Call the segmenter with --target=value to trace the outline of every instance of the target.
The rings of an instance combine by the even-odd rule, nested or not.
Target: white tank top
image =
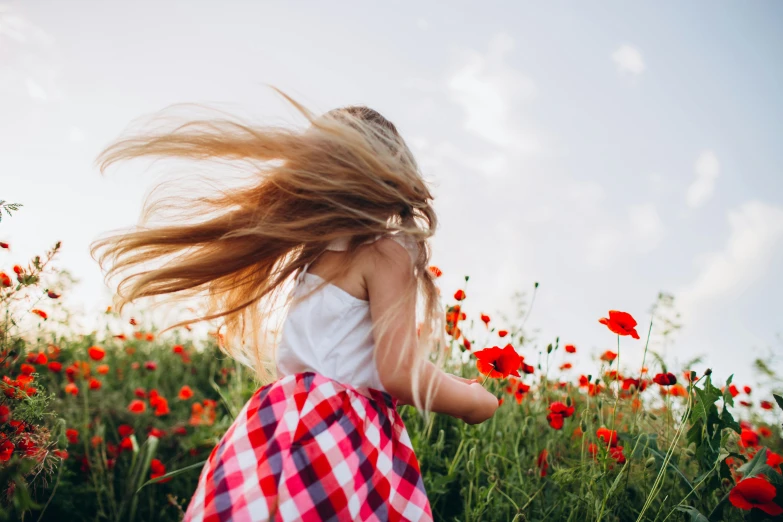
[[[342,383],[351,385],[363,394],[369,388],[385,391],[380,381],[376,367],[369,302],[354,296],[335,285],[329,284],[289,309],[283,325],[275,357],[278,377],[308,371],[313,371]],[[299,275],[293,293],[294,297],[306,293],[323,281],[321,277],[307,272],[308,263]],[[409,251],[413,261],[417,256],[416,243],[409,237],[397,233],[389,235]],[[334,241],[327,246],[327,250],[343,251],[347,249],[348,238]],[[379,235],[365,243],[373,242],[383,236]]]

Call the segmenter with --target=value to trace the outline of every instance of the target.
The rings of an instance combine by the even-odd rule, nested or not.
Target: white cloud
[[[629,73],[635,75],[639,75],[643,73],[646,68],[641,52],[636,48],[628,44],[623,44],[611,54],[612,59],[616,65],[619,72],[624,73]]]
[[[718,298],[735,296],[764,276],[769,265],[783,238],[783,208],[773,206],[757,201],[751,201],[728,213],[730,236],[723,250],[702,257],[701,270],[695,279],[678,292],[683,313],[691,313],[701,306]]]
[[[663,223],[654,204],[648,203],[633,206],[629,208],[629,213],[630,235],[635,241],[637,248],[640,252],[645,253],[652,251],[659,245],[665,235]]]
[[[710,150],[701,153],[694,166],[694,170],[696,177],[692,184],[689,187],[687,193],[687,203],[690,207],[695,208],[700,207],[709,200],[713,193],[715,181],[720,172],[720,164],[714,152]]]
[[[78,128],[74,126],[69,129],[69,140],[75,143],[82,142],[85,138],[84,133]]]
[[[43,87],[31,78],[26,78],[26,84],[27,92],[30,98],[37,100],[45,101],[49,98]]]
[[[513,118],[515,106],[521,102],[528,101],[535,96],[536,88],[531,80],[506,63],[506,57],[514,46],[513,38],[505,34],[499,34],[491,40],[488,51],[485,55],[472,50],[465,53],[464,62],[461,67],[451,78],[448,85],[452,100],[464,110],[466,116],[464,126],[466,130],[494,145],[523,153],[539,151],[541,145],[535,133],[522,129]]]

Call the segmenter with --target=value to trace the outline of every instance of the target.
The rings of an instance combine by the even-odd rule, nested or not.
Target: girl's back
[[[342,383],[350,384],[366,395],[369,388],[385,391],[377,370],[372,330],[373,326],[369,298],[362,271],[371,268],[362,254],[366,246],[361,246],[356,265],[346,276],[324,287],[289,310],[283,325],[281,338],[276,350],[275,359],[278,375],[290,375],[298,372],[313,371]],[[325,276],[346,262],[346,242],[337,240],[329,244],[326,251],[310,265],[306,265],[298,277],[292,296],[298,297],[303,296],[325,280],[316,270]],[[417,256],[415,241],[401,234],[388,234],[388,240],[394,241],[408,251],[413,261]],[[368,240],[364,245],[370,245],[384,236],[379,235],[373,240]]]

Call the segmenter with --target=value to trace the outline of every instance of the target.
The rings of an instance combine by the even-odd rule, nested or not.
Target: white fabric
[[[369,302],[358,298],[335,285],[329,284],[303,301],[290,308],[283,324],[280,340],[276,352],[276,363],[279,376],[309,371],[314,371],[342,383],[350,385],[365,393],[367,387],[384,391],[375,364],[375,353]],[[307,264],[298,278],[296,286],[293,291],[295,296],[308,292],[324,280],[320,277],[307,271]],[[397,233],[389,236],[407,249],[414,261],[417,257],[416,244],[409,237]],[[342,251],[347,249],[348,239],[333,241],[326,249]],[[365,243],[373,242],[383,236],[379,235]]]

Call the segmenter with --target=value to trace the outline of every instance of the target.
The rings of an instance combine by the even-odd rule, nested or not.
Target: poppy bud
[[[603,405],[603,400],[601,399],[599,399],[597,403],[598,405],[599,410],[602,409]]]
[[[587,431],[587,424],[586,420],[583,419],[580,424],[580,427],[582,431],[586,433]]]
[[[553,348],[552,344],[550,343],[547,347],[547,352],[548,354],[552,352]]]
[[[690,448],[686,448],[684,451],[684,453],[690,457],[694,457],[696,455],[695,451]]]
[[[657,420],[658,417],[655,414],[648,412],[647,415],[650,419],[655,420]]]
[[[538,289],[537,288],[539,287],[539,283],[537,282],[534,283],[534,288]]]
[[[468,282],[469,280],[469,276],[466,275],[465,277],[465,281]]]
[[[710,376],[712,374],[712,370],[709,368],[705,371],[704,375],[706,376]]]
[[[566,404],[569,408],[572,404],[572,400],[570,396],[569,395],[566,399]]]
[[[654,466],[655,464],[655,458],[653,457],[649,457],[645,463],[645,467],[650,468]]]
[[[587,379],[588,382],[592,380],[592,375],[590,374],[588,374]]]

